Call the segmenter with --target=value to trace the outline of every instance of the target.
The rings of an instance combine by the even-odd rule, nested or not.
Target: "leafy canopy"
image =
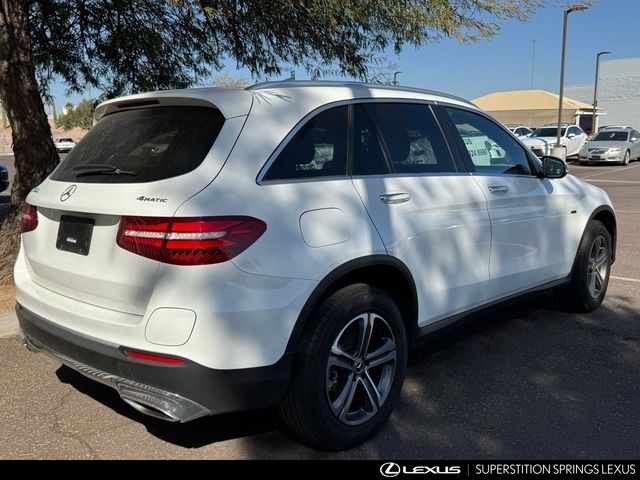
[[[88,131],[92,127],[93,121],[93,116],[95,101],[88,99],[83,99],[76,105],[69,103],[65,106],[65,113],[57,117],[57,124],[65,130],[69,130],[77,127]]]
[[[329,72],[365,79],[368,67],[376,56],[389,47],[399,53],[403,45],[418,45],[450,37],[466,42],[492,37],[506,19],[525,20],[543,0],[33,0],[29,13],[29,26],[34,61],[41,85],[45,86],[55,77],[63,78],[71,91],[82,91],[89,87],[97,87],[112,95],[138,91],[187,87],[221,69],[226,58],[234,59],[239,67],[246,67],[254,77],[281,75],[280,63],[302,66],[315,78]]]

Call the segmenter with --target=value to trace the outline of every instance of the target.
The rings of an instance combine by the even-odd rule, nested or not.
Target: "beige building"
[[[496,118],[504,124],[517,124],[532,127],[538,127],[551,123],[557,123],[559,96],[553,93],[542,90],[521,90],[515,91],[496,92],[474,99],[473,103]],[[586,103],[566,97],[563,97],[562,123],[575,123],[581,126],[586,130],[590,129],[593,106]]]

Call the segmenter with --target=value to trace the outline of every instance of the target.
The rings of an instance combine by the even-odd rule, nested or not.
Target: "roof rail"
[[[259,83],[246,87],[245,90],[251,91],[272,88],[293,88],[316,87],[354,87],[365,88],[417,93],[439,96],[458,101],[475,106],[472,102],[464,98],[436,91],[414,87],[399,86],[383,84],[376,84],[352,81],[308,80],[298,80],[292,81],[285,80],[281,81],[275,81]]]

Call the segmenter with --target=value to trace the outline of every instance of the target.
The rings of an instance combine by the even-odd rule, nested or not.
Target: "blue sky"
[[[531,86],[532,40],[536,40],[534,88],[557,92],[559,87],[559,72],[562,25],[562,7],[550,6],[541,10],[526,23],[507,22],[496,36],[489,40],[469,45],[462,45],[452,39],[418,48],[406,47],[399,56],[388,55],[388,60],[397,65],[402,72],[398,77],[400,84],[437,90],[471,99],[494,91],[527,89]],[[640,57],[640,0],[598,0],[589,10],[572,13],[569,17],[565,85],[592,84],[594,79],[595,55],[598,51],[612,51],[611,55],[604,56],[601,60]],[[96,96],[100,93],[94,90],[67,98],[64,85],[56,84],[51,90],[60,109],[67,100],[74,102],[81,98]],[[246,71],[235,69],[235,62],[229,61],[225,71],[234,77],[250,78]],[[308,75],[301,69],[297,69],[296,74],[298,79],[307,79]]]

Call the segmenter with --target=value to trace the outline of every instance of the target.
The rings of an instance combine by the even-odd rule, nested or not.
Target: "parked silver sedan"
[[[613,162],[623,165],[628,165],[631,160],[640,159],[640,132],[630,127],[607,127],[603,128],[582,147],[579,153],[579,163],[583,165],[593,162]]]

